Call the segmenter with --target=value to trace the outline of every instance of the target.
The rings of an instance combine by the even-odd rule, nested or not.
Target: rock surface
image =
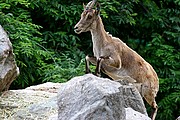
[[[150,120],[150,119],[147,115],[145,106],[144,105],[143,101],[139,93],[135,87],[131,85],[122,85],[119,83],[108,79],[100,78],[90,74],[87,74],[87,75],[76,77],[65,83],[60,87],[58,95],[58,120],[89,120],[93,119],[94,120],[131,120],[130,117],[134,120]],[[131,115],[126,115],[127,113]]]
[[[11,84],[19,74],[19,69],[16,64],[14,57],[12,46],[12,45],[6,33],[0,24],[0,92],[8,90]]]
[[[175,120],[180,120],[180,115],[179,117]]]
[[[57,120],[57,113],[58,109],[57,104],[57,90],[60,86],[62,84],[58,83],[52,83],[48,82],[40,85],[28,87],[28,88],[20,90],[13,90],[7,91],[2,94],[0,98],[0,120]]]
[[[129,108],[125,108],[126,112],[126,120],[152,120],[146,115],[136,111],[134,109],[127,107]]]

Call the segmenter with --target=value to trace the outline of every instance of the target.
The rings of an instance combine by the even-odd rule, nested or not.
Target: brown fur
[[[152,120],[154,120],[157,112],[157,105],[155,99],[156,96],[159,89],[159,82],[158,77],[152,66],[133,50],[130,48],[123,42],[118,38],[114,37],[106,32],[103,25],[101,18],[98,14],[99,14],[99,11],[91,9],[92,10],[86,10],[82,13],[80,21],[76,24],[75,28],[75,32],[79,34],[82,32],[85,32],[90,31],[92,36],[93,48],[94,57],[86,57],[87,65],[87,72],[90,72],[89,67],[89,61],[94,64],[97,65],[97,72],[99,72],[101,68],[103,72],[109,76],[114,80],[124,79],[125,81],[128,77],[130,83],[131,82],[135,82],[139,84],[140,82],[141,87],[140,89],[138,88],[141,94],[145,99],[149,105],[153,107],[154,109],[152,116]]]

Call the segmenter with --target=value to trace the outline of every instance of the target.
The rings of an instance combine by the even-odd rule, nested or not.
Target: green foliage
[[[14,84],[18,86],[22,86],[23,87],[33,83],[37,80],[37,76],[39,76],[40,72],[37,68],[37,67],[42,65],[45,62],[41,59],[44,58],[49,58],[50,55],[51,54],[43,50],[39,44],[42,40],[39,36],[42,34],[38,30],[43,27],[33,24],[31,18],[30,13],[27,9],[29,4],[31,4],[24,0],[15,1],[15,0],[10,1],[6,1],[6,3],[0,3],[0,12],[0,22],[1,24],[9,34],[9,36],[13,44],[14,50],[16,57],[17,64],[20,68],[21,74]]]
[[[84,73],[83,69],[85,68],[83,59],[78,66],[75,66],[74,62],[75,60],[68,58],[66,57],[68,56],[64,56],[60,58],[63,60],[58,60],[59,62],[59,64],[48,64],[45,66],[41,68],[44,72],[44,74],[45,78],[43,78],[43,82],[47,81],[56,82],[65,82],[72,78],[76,76],[83,75]]]
[[[43,81],[49,81],[48,78],[52,78],[51,81],[62,81],[67,78],[68,79],[78,74],[70,75],[69,73],[78,73],[72,68],[70,69],[69,67],[74,67],[78,65],[81,60],[85,56],[83,52],[76,47],[80,46],[75,42],[80,40],[78,37],[69,33],[70,28],[74,19],[70,12],[71,8],[57,3],[56,1],[37,1],[33,2],[24,0],[10,0],[8,1],[1,1],[0,6],[0,22],[8,33],[13,44],[14,50],[16,57],[17,64],[20,68],[21,73],[17,80],[13,83],[15,88],[19,88],[28,86],[34,84],[40,83]],[[64,72],[59,72],[65,74],[64,78],[58,77],[47,76],[55,70],[62,70]],[[65,21],[66,25],[65,26],[63,22],[64,27],[55,28],[59,23],[55,24],[56,21],[60,20],[61,21],[65,19],[66,17]],[[58,57],[60,56],[62,59],[61,55],[63,55],[63,63]],[[46,19],[42,22],[37,20],[42,18]],[[44,14],[39,13],[37,12],[42,12],[42,10]],[[74,11],[73,15],[77,14]],[[69,62],[71,58],[73,61]],[[69,17],[70,16],[73,18],[69,19]],[[57,71],[56,74],[60,74]],[[59,13],[59,8],[61,10]],[[67,57],[67,60],[64,58]],[[45,25],[48,24],[48,26]]]
[[[74,76],[83,75],[85,70],[84,61],[85,54],[92,54],[92,48],[91,35],[88,33],[83,33],[80,35],[76,35],[73,30],[74,25],[79,21],[81,12],[83,11],[82,3],[88,4],[89,0],[72,1],[62,0],[2,0],[0,2],[0,23],[8,33],[13,44],[15,54],[17,63],[20,68],[21,73],[17,80],[13,82],[14,88],[26,87],[30,85],[48,81],[59,82],[65,82]],[[180,115],[178,108],[180,101],[180,70],[179,72],[180,64],[179,65],[180,57],[180,23],[179,19],[180,9],[180,4],[179,0],[162,0],[158,1],[152,0],[98,0],[101,4],[101,15],[106,31],[110,32],[112,35],[118,37],[127,43],[132,48],[137,51],[140,55],[152,65],[160,78],[160,89],[157,98],[159,108],[157,118],[159,120],[173,120]]]
[[[166,120],[172,119],[172,120],[177,118],[179,116],[180,112],[178,107],[180,104],[180,83],[179,79],[167,78],[169,79],[160,79],[160,88],[161,88],[158,95],[159,95],[159,98],[161,98],[159,102],[158,103],[159,109],[158,114],[158,118],[161,119],[168,119]],[[180,74],[177,76],[175,77],[180,77]]]

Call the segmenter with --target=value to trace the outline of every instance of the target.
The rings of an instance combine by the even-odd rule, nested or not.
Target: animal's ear
[[[86,8],[86,7],[84,3],[83,4],[84,11]]]
[[[97,2],[96,6],[96,10],[94,11],[96,11],[96,15],[99,15],[100,13],[100,8],[101,10],[100,5],[101,4]]]

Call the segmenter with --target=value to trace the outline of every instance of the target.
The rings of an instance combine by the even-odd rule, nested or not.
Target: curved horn
[[[86,10],[91,9],[92,9],[92,8],[95,4],[97,0],[93,0],[89,2],[86,6]]]

